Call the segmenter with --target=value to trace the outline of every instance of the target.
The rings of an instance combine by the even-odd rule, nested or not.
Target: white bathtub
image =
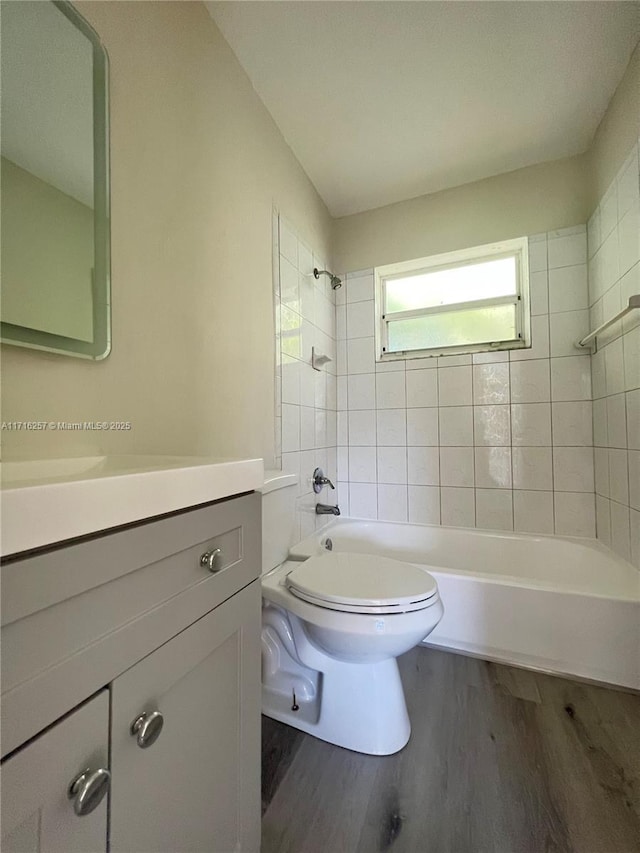
[[[640,689],[640,573],[594,540],[587,540],[384,522],[340,519],[300,543],[289,552],[292,559],[301,559],[321,551],[329,537],[334,550],[378,554],[423,566],[437,579],[446,614],[427,643],[505,662]]]

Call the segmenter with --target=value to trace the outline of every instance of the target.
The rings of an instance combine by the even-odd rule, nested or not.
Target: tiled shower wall
[[[338,364],[338,485],[340,507],[353,517],[582,536],[595,536],[595,515],[590,354],[574,345],[589,329],[586,229],[582,226],[529,238],[532,321],[532,349],[520,351],[409,360],[376,365],[374,353],[374,295],[372,270],[347,274],[345,287],[338,291],[336,317]]]
[[[640,568],[640,311],[634,310],[598,338],[598,352],[592,356],[594,411],[595,477],[598,538],[620,555]],[[589,271],[589,299],[592,329],[616,315],[632,294],[640,294],[640,188],[639,143],[629,155],[588,223]]]
[[[299,239],[293,227],[273,212],[274,264],[273,274],[276,341],[275,467],[299,475],[299,494],[296,507],[296,536],[302,539],[327,522],[327,516],[315,516],[316,502],[336,503],[336,493],[325,487],[319,496],[314,493],[311,486],[313,470],[319,466],[332,481],[336,481],[336,369],[335,294],[326,275],[317,280],[313,276],[313,268],[326,269],[325,260]],[[311,365],[312,347],[332,360],[319,371],[314,370]]]

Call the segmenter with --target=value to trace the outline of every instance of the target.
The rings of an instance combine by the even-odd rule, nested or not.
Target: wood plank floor
[[[365,756],[336,747],[263,717],[263,853],[515,853],[558,851],[567,853],[638,853],[640,849],[640,696],[419,647],[399,660],[412,726],[412,737],[403,751],[388,757]]]

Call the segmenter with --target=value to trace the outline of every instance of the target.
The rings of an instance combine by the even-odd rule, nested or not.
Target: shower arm
[[[313,273],[315,279],[319,279],[321,275],[327,275],[330,279],[331,286],[335,290],[341,287],[342,283],[341,279],[333,274],[327,270],[318,270],[318,268],[314,268]]]

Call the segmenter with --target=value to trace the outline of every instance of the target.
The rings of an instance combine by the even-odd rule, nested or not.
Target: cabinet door
[[[110,850],[115,853],[228,853],[259,850],[260,817],[260,583],[255,581],[117,678],[112,685],[112,774]],[[132,735],[132,723],[145,713],[147,721],[154,712],[161,712],[164,724],[157,739],[145,747],[139,745],[138,738],[144,739],[143,729]]]
[[[107,768],[109,711],[108,694],[105,690],[3,762],[1,772],[2,853],[98,853],[107,849],[107,776],[93,777],[93,783],[97,784],[96,799],[103,798],[90,813],[79,816],[74,812],[74,800],[68,797],[69,784],[86,769],[93,771]]]

